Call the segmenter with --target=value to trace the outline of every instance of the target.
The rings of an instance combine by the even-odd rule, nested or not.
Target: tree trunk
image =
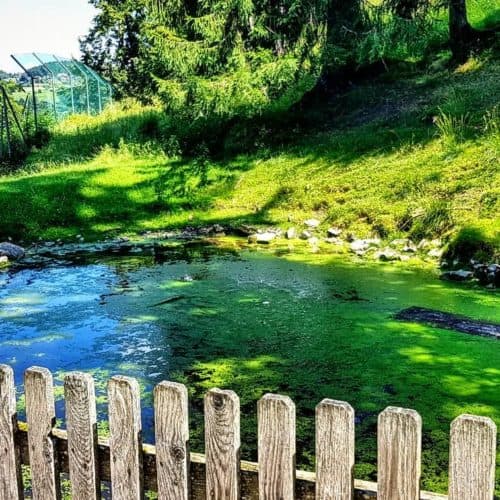
[[[471,49],[477,33],[472,27],[468,21],[467,16],[466,0],[450,0],[449,11],[450,45],[454,59],[458,62],[464,62],[470,54]]]

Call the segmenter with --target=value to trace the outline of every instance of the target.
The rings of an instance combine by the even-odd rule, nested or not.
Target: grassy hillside
[[[313,105],[296,111],[278,123],[233,128],[217,161],[210,157],[204,144],[198,145],[189,159],[180,156],[175,138],[161,136],[163,116],[159,110],[126,103],[94,118],[76,116],[59,125],[49,145],[30,156],[22,172],[0,178],[0,236],[23,240],[70,238],[82,233],[89,240],[150,229],[219,222],[265,224],[287,227],[314,216],[321,220],[324,228],[335,225],[360,237],[374,234],[389,238],[406,235],[416,240],[426,237],[460,238],[489,241],[488,252],[499,247],[500,211],[500,124],[498,100],[500,93],[500,62],[490,59],[475,59],[460,67],[449,71],[439,59],[428,71],[395,76],[389,73],[377,79],[354,85],[343,95],[333,98],[328,105]]]

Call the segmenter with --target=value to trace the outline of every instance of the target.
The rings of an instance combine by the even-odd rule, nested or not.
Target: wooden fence
[[[31,466],[33,500],[54,500],[60,497],[59,473],[69,473],[72,499],[93,500],[100,498],[101,481],[110,481],[113,498],[119,500],[139,500],[146,490],[157,491],[159,500],[209,499],[225,500],[248,499],[284,500],[297,499],[345,500],[355,498],[377,498],[385,500],[443,499],[447,496],[420,491],[421,447],[421,417],[413,410],[389,407],[378,417],[378,484],[353,480],[354,450],[354,411],[348,403],[326,399],[316,408],[316,473],[295,471],[295,405],[289,397],[266,394],[258,403],[258,464],[240,460],[240,412],[238,395],[231,391],[215,389],[208,392],[204,401],[206,455],[189,453],[188,398],[186,387],[177,383],[161,382],[154,391],[156,447],[141,443],[140,387],[135,379],[119,376],[113,377],[108,384],[110,440],[98,439],[96,425],[96,409],[93,378],[89,374],[71,373],[64,378],[67,431],[54,428],[55,417],[52,375],[46,368],[32,367],[25,372],[25,392],[27,423],[17,422],[13,370],[0,364],[0,500],[15,500],[23,498],[21,463]],[[496,443],[496,425],[488,418],[464,415],[454,420],[451,426],[449,500],[492,500],[494,492]]]

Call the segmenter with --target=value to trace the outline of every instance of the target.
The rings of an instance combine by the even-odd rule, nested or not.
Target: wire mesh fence
[[[0,81],[0,160],[4,161],[15,158],[17,152],[28,149],[27,138],[34,136],[40,131],[72,114],[84,114],[93,115],[101,113],[112,100],[113,92],[112,85],[86,65],[74,59],[49,54],[35,53],[15,54],[11,56],[20,68],[20,72],[12,75],[8,81]]]

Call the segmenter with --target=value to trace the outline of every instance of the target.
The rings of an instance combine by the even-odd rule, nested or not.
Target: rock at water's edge
[[[21,258],[25,255],[25,249],[17,245],[8,242],[0,243],[0,257],[4,256],[11,260],[17,260]]]

